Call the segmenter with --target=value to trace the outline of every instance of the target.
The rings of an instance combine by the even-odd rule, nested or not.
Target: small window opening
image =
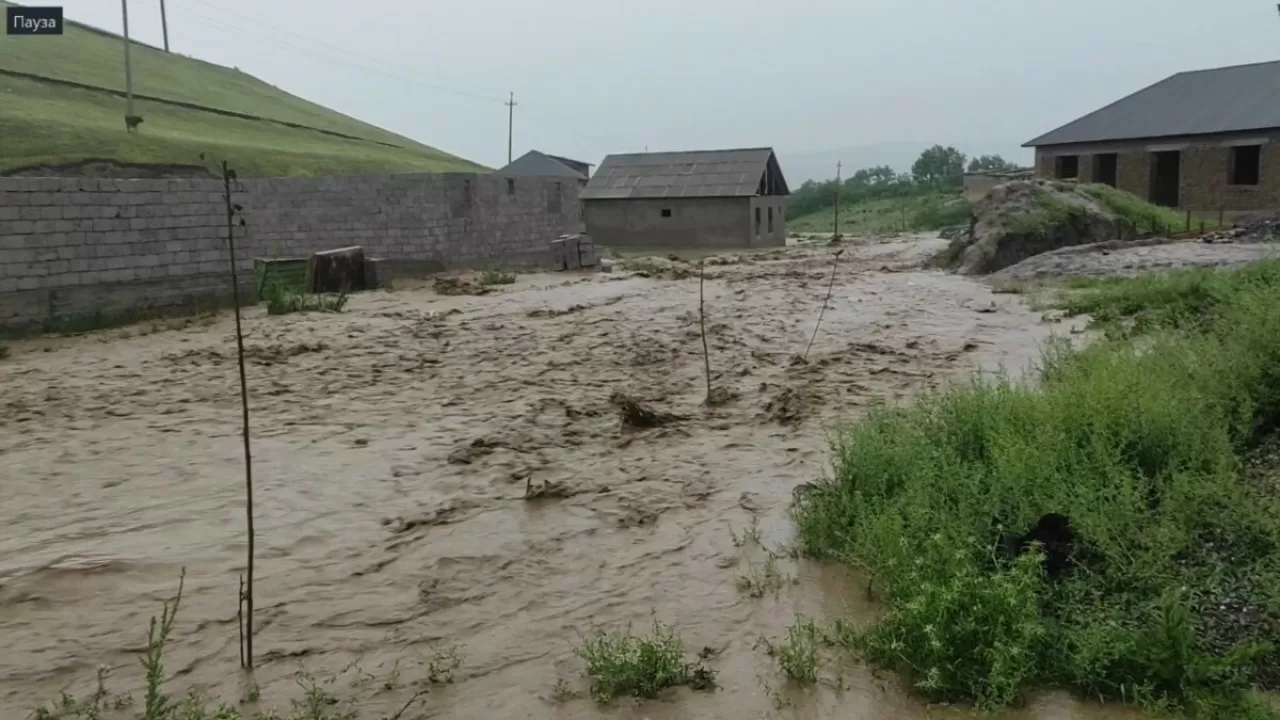
[[[1055,158],[1055,177],[1059,179],[1073,179],[1078,178],[1079,172],[1079,157],[1075,155],[1065,155]]]
[[[1260,166],[1261,146],[1257,145],[1232,147],[1230,150],[1229,169],[1230,185],[1255,186],[1260,183]]]
[[[1099,183],[1111,186],[1116,188],[1118,175],[1118,155],[1114,153],[1095,154],[1093,161],[1093,181]]]
[[[510,195],[514,195],[516,190],[516,184],[514,178],[507,178],[507,193]]]
[[[768,233],[772,234],[774,231],[773,212],[773,208],[771,205],[767,210],[767,225]]]
[[[661,217],[668,218],[672,216],[672,212],[670,208],[662,208],[661,211]]]
[[[761,224],[761,209],[758,207],[756,207],[754,212],[755,228],[755,234],[758,235],[760,234]]]
[[[547,195],[547,213],[553,215],[560,215],[563,210],[562,203],[563,190],[561,182],[556,182]]]

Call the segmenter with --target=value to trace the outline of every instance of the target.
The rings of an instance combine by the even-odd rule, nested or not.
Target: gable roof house
[[[587,232],[600,245],[619,247],[676,249],[683,248],[743,248],[785,245],[786,209],[789,190],[775,154],[770,147],[703,151],[624,154],[608,155],[580,195]]]
[[[580,186],[584,186],[589,178],[591,164],[534,150],[531,150],[496,172],[508,177],[558,177],[577,180]]]
[[[1023,147],[1035,147],[1037,173],[1041,176],[1109,184],[1161,205],[1202,212],[1221,212],[1227,215],[1280,209],[1280,61],[1178,73],[1028,142]]]

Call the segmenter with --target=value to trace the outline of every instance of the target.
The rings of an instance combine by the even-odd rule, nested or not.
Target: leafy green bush
[[[483,272],[480,278],[480,284],[484,286],[501,285],[513,284],[516,280],[515,274],[498,270],[490,269]]]
[[[812,620],[798,619],[788,630],[786,641],[771,649],[783,673],[791,680],[801,685],[811,685],[817,681],[819,631]]]
[[[281,283],[269,282],[265,288],[262,299],[266,304],[268,314],[274,315],[287,314],[298,312],[343,312],[348,301],[348,296],[344,293],[333,295],[310,295],[289,290]]]
[[[583,639],[574,652],[586,664],[586,674],[591,680],[591,694],[598,702],[605,703],[622,696],[655,698],[666,688],[688,684],[697,689],[709,689],[714,686],[714,673],[699,664],[685,662],[683,642],[675,631],[655,621],[652,635],[647,637],[633,635],[629,629],[610,631],[601,630]]]
[[[801,548],[812,556],[845,560],[870,569],[890,611],[855,643],[871,662],[905,672],[931,698],[971,700],[988,709],[1010,703],[1030,684],[1063,685],[1087,694],[1204,716],[1237,717],[1258,711],[1245,694],[1251,683],[1280,687],[1280,655],[1271,644],[1280,625],[1280,504],[1274,490],[1242,472],[1241,456],[1280,428],[1280,291],[1262,266],[1205,281],[1216,289],[1207,303],[1197,293],[1146,290],[1158,284],[1149,279],[1101,285],[1112,299],[1147,297],[1125,308],[1180,307],[1169,318],[1208,313],[1194,324],[1178,321],[1151,325],[1140,346],[1114,339],[1075,352],[1056,344],[1047,350],[1038,388],[1003,379],[981,380],[922,399],[915,407],[880,409],[838,435],[834,472],[793,509]],[[1007,534],[1021,534],[1050,512],[1067,516],[1077,536],[1079,566],[1057,580],[1047,578],[1034,551],[1015,561],[1000,551]],[[1204,287],[1180,280],[1166,280],[1177,288]]]

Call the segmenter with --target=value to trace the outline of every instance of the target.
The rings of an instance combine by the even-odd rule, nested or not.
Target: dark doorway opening
[[[1093,166],[1094,182],[1105,184],[1113,187],[1117,187],[1118,169],[1118,155],[1115,153],[1096,154],[1093,159]]]
[[[1175,151],[1152,152],[1150,174],[1150,201],[1158,205],[1169,207],[1179,207],[1180,171],[1180,151]]]
[[[1063,155],[1055,158],[1055,177],[1059,179],[1074,179],[1078,177],[1079,173],[1079,156],[1075,155]]]

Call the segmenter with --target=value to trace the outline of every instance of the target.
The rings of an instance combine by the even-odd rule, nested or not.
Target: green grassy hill
[[[156,101],[135,100],[135,113],[145,118],[137,133],[125,133],[125,100],[114,92],[124,91],[123,56],[120,37],[68,22],[63,36],[9,37],[0,42],[0,69],[102,88],[94,91],[0,72],[0,173],[33,165],[60,165],[88,159],[111,160],[129,164],[202,165],[226,158],[242,175],[313,175],[360,172],[433,171],[479,171],[484,167],[299,98],[239,71],[141,45],[132,47],[134,94],[262,118],[246,119]]]
[[[840,231],[845,234],[883,234],[904,231],[929,230],[967,223],[969,208],[957,192],[938,192],[868,200],[850,203],[842,203],[840,211]],[[827,208],[788,220],[788,230],[794,232],[831,232],[833,228],[833,208]]]

